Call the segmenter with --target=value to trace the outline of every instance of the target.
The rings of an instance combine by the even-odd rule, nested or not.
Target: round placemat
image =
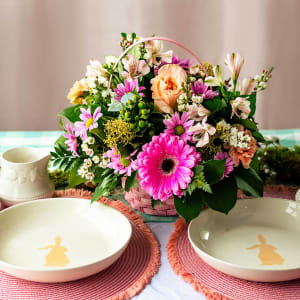
[[[174,226],[174,231],[170,237],[167,245],[168,257],[171,266],[176,274],[181,276],[185,281],[190,283],[196,290],[201,292],[209,299],[220,300],[231,299],[248,300],[252,299],[269,300],[277,300],[290,299],[288,300],[300,299],[300,279],[291,281],[276,283],[262,283],[243,280],[229,276],[212,268],[199,257],[193,249],[189,241],[187,231],[188,227],[184,225],[186,224],[182,218],[177,220]],[[269,186],[265,188],[264,197],[273,197],[289,199],[294,199],[297,188],[280,186]]]
[[[99,198],[100,201],[122,212],[131,222],[133,231],[131,239],[127,248],[122,256],[111,266],[105,270],[97,274],[84,279],[65,283],[37,283],[15,278],[0,271],[0,299],[11,299],[60,300],[65,299],[80,300],[85,299],[89,300],[98,299],[105,300],[103,299],[117,300],[128,299],[138,294],[157,272],[160,264],[160,254],[159,245],[153,234],[143,221],[142,217],[131,211],[132,210],[120,201],[111,201],[105,198]],[[92,193],[87,191],[71,189],[66,191],[56,191],[54,197],[71,197],[91,199]]]

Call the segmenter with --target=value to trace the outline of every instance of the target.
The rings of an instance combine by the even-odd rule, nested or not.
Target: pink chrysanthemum
[[[131,158],[136,154],[137,150],[130,154],[130,157],[125,158],[121,158],[120,154],[118,154],[114,148],[111,150],[107,151],[104,155],[105,157],[109,157],[111,161],[112,162],[108,163],[107,167],[114,169],[114,173],[123,174],[127,174],[125,175],[131,176],[132,172],[137,170],[138,166],[136,161]]]
[[[99,118],[103,115],[101,112],[101,107],[97,107],[92,116],[91,112],[91,108],[89,106],[88,109],[80,108],[81,111],[80,118],[82,121],[75,122],[75,132],[76,136],[80,136],[84,142],[87,138],[87,131],[98,127],[98,123],[97,122]]]
[[[71,125],[72,124],[66,124],[66,127],[67,133],[63,133],[62,136],[63,136],[67,139],[65,142],[65,144],[69,147],[67,150],[71,151],[73,156],[75,157],[76,156],[78,157],[77,149],[78,145],[76,136]]]
[[[194,96],[195,95],[202,95],[203,99],[211,99],[215,97],[220,94],[217,92],[215,92],[209,89],[207,85],[204,82],[200,84],[198,83],[200,82],[196,81],[195,82],[191,87]]]
[[[186,141],[191,141],[192,139],[192,135],[193,133],[188,131],[189,128],[194,124],[194,120],[189,120],[189,113],[185,112],[184,111],[180,119],[180,115],[177,111],[169,120],[164,120],[164,124],[166,125],[167,129],[164,130],[164,132],[173,135],[179,136],[180,139]]]
[[[166,133],[163,133],[158,136],[154,136],[151,142],[143,146],[143,151],[138,154],[138,166],[139,176],[141,180],[140,184],[143,189],[155,199],[160,199],[161,201],[165,201],[173,195],[180,197],[182,196],[182,190],[186,189],[191,181],[193,174],[192,168],[196,166],[200,159],[200,154],[196,152],[195,148],[189,145],[185,141],[180,140],[178,136],[173,136]]]
[[[233,171],[235,162],[232,160],[228,153],[224,152],[219,152],[215,155],[214,159],[217,160],[221,160],[226,159],[225,164],[225,170],[223,175],[220,180],[221,180],[225,177],[230,177],[227,175]]]
[[[132,92],[135,88],[137,92],[139,92],[146,89],[145,87],[139,87],[138,84],[138,79],[130,80],[126,79],[124,83],[125,83],[125,85],[121,83],[117,85],[117,88],[113,90],[117,95],[116,100],[121,101],[121,98],[126,94]],[[139,95],[143,97],[146,96],[142,93],[139,93]]]

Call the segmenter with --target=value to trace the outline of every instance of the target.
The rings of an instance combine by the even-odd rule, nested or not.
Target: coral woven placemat
[[[235,299],[244,300],[251,300],[255,299],[264,300],[291,300],[300,299],[300,279],[298,280],[276,283],[266,283],[254,282],[238,279],[219,272],[208,265],[199,257],[193,249],[188,239],[187,228],[183,219],[178,219],[174,225],[175,229],[170,238],[167,245],[168,257],[171,266],[176,274],[181,276],[185,281],[189,283],[198,291],[202,292],[208,299],[221,300]],[[294,199],[297,188],[280,186],[270,186],[265,188],[264,197],[274,197],[288,199]]]
[[[130,220],[133,230],[132,237],[127,248],[119,260],[107,269],[97,274],[84,279],[65,283],[53,283],[49,284],[32,282],[12,277],[0,271],[0,299],[12,299],[57,300],[65,299],[80,300],[84,299],[91,300],[105,300],[103,299],[117,300],[128,299],[138,294],[157,272],[160,264],[160,254],[159,245],[153,234],[143,221],[142,217],[131,211],[132,210],[120,201],[111,201],[105,198],[100,198],[100,201],[120,211]],[[66,191],[56,191],[54,197],[71,197],[91,199],[92,193],[87,191],[71,189]]]

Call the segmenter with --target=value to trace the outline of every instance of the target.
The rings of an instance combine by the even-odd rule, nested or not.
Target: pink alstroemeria
[[[241,85],[238,82],[238,90],[239,90],[241,95],[250,95],[254,90],[257,85],[257,81],[254,78],[250,77],[248,78],[244,78]]]
[[[191,104],[193,105],[188,105],[186,108],[190,116],[190,119],[197,121],[200,121],[204,119],[204,117],[205,117],[209,116],[211,112],[207,109],[201,104]]]
[[[115,100],[120,101],[124,95],[131,92],[132,92],[135,88],[137,92],[139,92],[146,89],[145,87],[139,87],[138,84],[138,79],[134,79],[133,81],[126,79],[124,83],[126,84],[119,83],[121,84],[118,84],[116,89],[114,89],[114,91],[117,95],[117,98],[116,96]],[[139,93],[139,95],[143,97],[146,96],[142,93]]]
[[[202,95],[203,99],[210,99],[215,97],[220,94],[217,92],[215,92],[208,88],[208,87],[203,81],[200,85],[198,81],[195,81],[195,82],[191,87],[194,96],[195,95]]]
[[[235,81],[237,80],[240,73],[242,67],[244,63],[244,58],[238,53],[234,53],[230,54],[227,54],[225,60],[225,66],[226,64],[232,73],[232,77],[233,81]]]
[[[230,101],[230,103],[232,107],[232,113],[231,117],[233,117],[233,115],[235,115],[240,118],[245,119],[247,119],[251,111],[250,108],[250,101],[246,100],[245,98],[239,97],[234,100]]]
[[[91,112],[91,108],[89,106],[87,110],[84,108],[80,108],[81,112],[80,116],[79,116],[82,121],[75,122],[75,132],[76,136],[80,136],[84,142],[87,138],[87,131],[98,127],[98,123],[97,122],[99,118],[103,115],[101,112],[101,107],[97,107],[92,116]]]
[[[141,76],[143,76],[149,73],[151,68],[147,65],[145,60],[139,60],[134,56],[130,54],[129,53],[126,58],[122,59],[122,62],[126,71],[122,71],[122,76],[128,80],[132,80]]]
[[[71,125],[72,124],[66,124],[66,127],[67,133],[63,133],[62,136],[66,138],[65,144],[69,147],[67,150],[71,151],[74,158],[76,155],[77,157],[79,156],[77,152],[78,143],[77,142],[77,138],[75,134]]]
[[[196,142],[196,147],[202,147],[209,143],[209,135],[214,135],[216,131],[216,128],[211,125],[207,123],[207,117],[205,117],[202,121],[201,123],[198,123],[190,128],[189,130],[192,132],[193,136],[193,141]]]

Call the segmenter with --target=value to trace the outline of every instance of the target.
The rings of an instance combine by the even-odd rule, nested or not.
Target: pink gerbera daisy
[[[177,111],[169,120],[165,120],[163,121],[167,128],[164,132],[173,135],[179,136],[181,140],[187,141],[191,141],[192,139],[192,135],[193,133],[188,131],[189,128],[194,124],[194,120],[189,120],[189,113],[185,112],[184,111],[180,119],[180,115]]]
[[[74,132],[72,127],[71,124],[66,124],[66,127],[67,133],[63,133],[62,136],[63,136],[67,139],[65,142],[65,144],[69,147],[67,150],[71,151],[73,156],[79,156],[77,152],[78,142],[77,144],[77,139]]]
[[[81,112],[82,112],[79,117],[82,121],[75,122],[75,132],[76,136],[80,136],[84,142],[87,138],[87,131],[98,127],[98,123],[97,122],[99,118],[103,115],[101,112],[101,107],[97,107],[92,116],[91,112],[91,108],[89,106],[87,110],[84,108],[80,108]]]
[[[143,151],[138,154],[138,168],[141,187],[156,200],[166,201],[169,198],[174,195],[181,197],[182,195],[182,190],[186,189],[191,181],[193,174],[192,169],[196,166],[200,159],[200,154],[196,152],[196,149],[188,144],[177,136],[173,136],[167,133],[163,133],[158,136],[154,136],[151,142],[143,146]]]
[[[227,175],[233,171],[235,162],[232,160],[228,153],[224,152],[219,152],[215,155],[214,159],[217,160],[221,160],[226,159],[225,164],[225,170],[223,176],[222,175],[221,180],[225,177],[230,177]]]
[[[127,174],[125,175],[131,176],[132,172],[136,170],[137,170],[138,166],[136,161],[131,158],[136,154],[137,150],[130,154],[130,156],[126,158],[121,158],[120,154],[113,148],[112,150],[107,151],[104,155],[104,157],[109,157],[111,160],[110,164],[109,162],[107,166],[108,168],[114,169],[114,173],[123,174]]]
[[[117,88],[113,90],[117,95],[116,100],[121,101],[121,98],[126,94],[132,92],[135,88],[137,92],[139,92],[146,89],[144,88],[146,87],[139,87],[138,84],[138,79],[130,80],[126,79],[124,83],[125,83],[125,85],[121,83],[117,85]],[[142,93],[139,93],[139,95],[143,97],[146,96]]]

